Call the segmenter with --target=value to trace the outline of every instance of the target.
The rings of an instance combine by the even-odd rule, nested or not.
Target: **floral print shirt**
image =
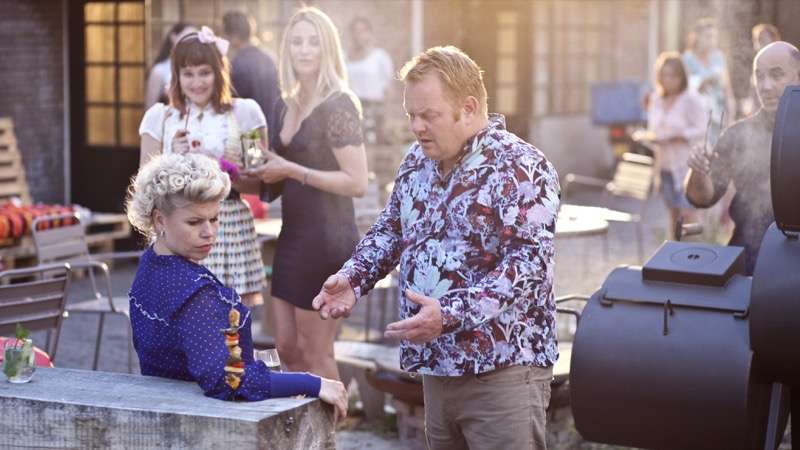
[[[405,288],[438,299],[442,308],[443,330],[440,336],[424,345],[401,341],[401,367],[406,371],[439,376],[456,376],[481,373],[515,365],[552,366],[558,357],[555,329],[555,307],[553,290],[555,226],[560,193],[556,171],[541,151],[506,130],[503,117],[492,113],[489,125],[466,143],[460,160],[448,174],[442,176],[440,163],[426,157],[418,143],[412,146],[400,167],[389,203],[340,272],[348,278],[358,298],[399,264],[400,278],[400,316],[406,318],[415,315],[421,307],[405,298]]]

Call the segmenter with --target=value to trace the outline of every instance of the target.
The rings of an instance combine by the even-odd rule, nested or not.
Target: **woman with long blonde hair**
[[[279,71],[282,99],[276,103],[274,133],[270,133],[270,146],[274,151],[267,152],[268,163],[249,173],[261,178],[270,199],[282,195],[283,226],[277,242],[273,265],[272,310],[275,319],[277,347],[282,361],[290,370],[309,371],[334,379],[339,378],[333,352],[333,343],[338,323],[334,320],[323,321],[312,307],[312,301],[329,274],[337,271],[349,257],[359,239],[352,198],[363,196],[367,186],[367,167],[362,135],[360,105],[348,87],[342,49],[337,29],[329,17],[317,8],[305,7],[296,12],[287,25],[281,46]]]

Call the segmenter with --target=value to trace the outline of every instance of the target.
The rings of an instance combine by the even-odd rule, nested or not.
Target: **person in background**
[[[183,22],[178,22],[171,27],[168,34],[163,40],[155,61],[148,74],[145,92],[144,107],[146,111],[157,102],[166,102],[172,74],[170,59],[170,53],[176,42],[186,34],[197,31],[195,27]]]
[[[229,11],[223,17],[223,28],[225,37],[230,41],[231,81],[234,93],[237,97],[253,99],[258,103],[269,125],[273,124],[273,112],[275,104],[280,95],[277,70],[276,66],[272,58],[254,44],[255,21],[250,17],[239,11]]]
[[[261,137],[262,144],[267,142],[266,120],[258,104],[252,99],[232,98],[229,78],[226,41],[215,36],[211,29],[204,27],[199,32],[187,34],[177,43],[172,53],[172,78],[169,104],[157,103],[146,111],[140,126],[141,146],[140,167],[156,154],[200,152],[211,156],[220,161],[231,172],[234,188],[222,204],[219,220],[219,235],[215,247],[203,262],[226,286],[234,288],[249,307],[263,303],[261,291],[264,285],[263,267],[260,250],[257,244],[253,217],[247,205],[240,197],[240,192],[258,192],[259,182],[240,177],[238,167],[242,165],[241,134],[255,132]]]
[[[283,37],[279,70],[283,98],[277,102],[274,132],[270,133],[270,145],[277,153],[267,152],[267,163],[248,172],[262,179],[267,199],[282,195],[282,228],[277,240],[273,264],[271,302],[276,331],[276,343],[281,360],[292,370],[307,370],[331,378],[339,378],[333,347],[338,321],[322,321],[313,309],[312,301],[326,277],[348,259],[358,241],[359,235],[355,220],[353,197],[363,197],[367,187],[367,166],[362,134],[358,99],[349,90],[338,32],[330,18],[317,8],[301,8],[290,19]]]
[[[756,54],[765,46],[773,42],[782,40],[778,29],[774,25],[766,23],[760,23],[753,27],[751,33],[754,52]],[[753,114],[759,109],[760,105],[754,79],[751,76],[749,94],[747,98],[743,100],[742,105],[743,116],[747,117]]]
[[[139,357],[142,374],[197,382],[207,396],[225,400],[255,401],[301,394],[319,398],[335,406],[336,415],[344,417],[347,410],[346,390],[341,382],[322,378],[306,373],[282,373],[269,370],[263,362],[254,360],[250,311],[241,301],[235,290],[228,288],[200,263],[215,245],[221,201],[226,198],[230,189],[229,176],[220,170],[217,161],[196,152],[184,155],[168,154],[151,160],[140,169],[130,186],[126,207],[128,217],[132,225],[147,238],[149,244],[142,257],[129,294],[134,346]]]
[[[323,318],[347,316],[357,300],[399,264],[400,321],[387,325],[385,337],[400,340],[401,369],[423,375],[426,440],[430,450],[489,449],[519,450],[545,449],[546,408],[549,402],[552,368],[558,358],[555,330],[554,269],[554,237],[560,192],[557,172],[541,151],[506,130],[503,116],[487,112],[487,94],[479,66],[467,55],[455,47],[434,47],[413,58],[399,73],[405,83],[404,106],[417,142],[411,147],[400,168],[388,204],[341,270],[327,278],[313,304]]]
[[[723,111],[727,122],[735,120],[736,106],[725,57],[718,47],[718,31],[715,20],[708,18],[702,18],[697,21],[688,37],[688,47],[682,56],[688,73],[689,88],[700,94],[705,104],[705,108],[711,113],[712,123],[709,133],[710,145],[714,145],[724,124],[722,120]]]
[[[781,36],[779,30],[774,25],[766,23],[762,23],[755,25],[752,29],[752,37],[753,47],[756,53],[757,53],[768,44],[781,40]]]
[[[383,129],[386,106],[385,102],[394,74],[394,66],[390,56],[385,50],[375,45],[375,39],[371,23],[365,17],[359,16],[351,21],[349,29],[352,42],[351,50],[348,55],[347,68],[350,85],[353,91],[359,98],[363,107],[364,117],[365,139],[370,143],[384,143]]]
[[[765,46],[756,56],[753,65],[753,74],[761,107],[754,115],[735,123],[725,130],[711,153],[697,147],[689,159],[689,171],[686,182],[687,199],[698,208],[707,208],[718,202],[726,192],[731,181],[736,192],[730,205],[730,215],[735,225],[734,233],[728,245],[744,246],[746,275],[752,275],[764,233],[774,220],[770,190],[770,152],[775,118],[780,99],[787,86],[800,84],[800,50],[783,40]]]
[[[687,200],[683,187],[683,182],[688,171],[688,161],[692,146],[702,142],[708,121],[708,115],[700,98],[688,88],[688,80],[685,68],[680,54],[676,52],[664,52],[658,58],[655,68],[655,81],[656,89],[648,103],[648,130],[652,137],[655,160],[655,171],[654,190],[661,193],[670,214],[670,223],[673,230],[673,239],[677,239],[674,226],[680,217],[685,222],[697,222],[697,212]]]

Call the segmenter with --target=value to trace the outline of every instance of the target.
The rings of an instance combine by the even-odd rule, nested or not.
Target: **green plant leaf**
[[[257,140],[260,139],[260,135],[258,130],[252,130],[248,132],[245,132],[241,134],[242,138],[251,139]]]
[[[16,327],[15,336],[17,340],[23,340],[27,339],[30,334],[30,332],[19,323],[17,323]]]
[[[13,348],[9,348],[4,350],[4,358],[3,371],[5,375],[9,378],[15,377],[18,373],[20,364],[22,360],[22,356],[21,351]]]

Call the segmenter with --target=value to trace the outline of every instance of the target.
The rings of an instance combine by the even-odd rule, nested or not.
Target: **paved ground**
[[[604,255],[603,236],[562,239],[557,242],[556,292],[559,296],[571,293],[592,294],[611,269],[622,264],[638,264],[633,224],[612,224],[608,233],[608,254]],[[90,369],[91,355],[97,324],[95,316],[84,316],[74,315],[64,322],[56,364],[61,367]],[[366,424],[356,417],[345,423],[337,436],[338,447],[343,449],[364,450],[389,450],[410,448],[408,443],[401,443],[392,424]],[[119,317],[110,317],[107,321],[102,343],[100,370],[113,371],[126,371],[127,336],[125,332],[127,326],[126,319]],[[652,198],[643,218],[646,254],[650,255],[666,236],[667,225],[665,212],[659,200]],[[114,290],[123,296],[129,288],[134,272],[132,265],[114,269]],[[550,448],[598,448],[570,437],[561,443],[554,443]],[[362,329],[364,302],[360,302],[360,309],[348,320],[349,331]],[[579,203],[597,204],[599,198],[593,194],[577,195],[569,200]],[[87,291],[87,280],[81,280],[74,284],[78,291]],[[563,324],[559,331],[563,333],[569,326]],[[627,205],[615,205],[621,208]]]

